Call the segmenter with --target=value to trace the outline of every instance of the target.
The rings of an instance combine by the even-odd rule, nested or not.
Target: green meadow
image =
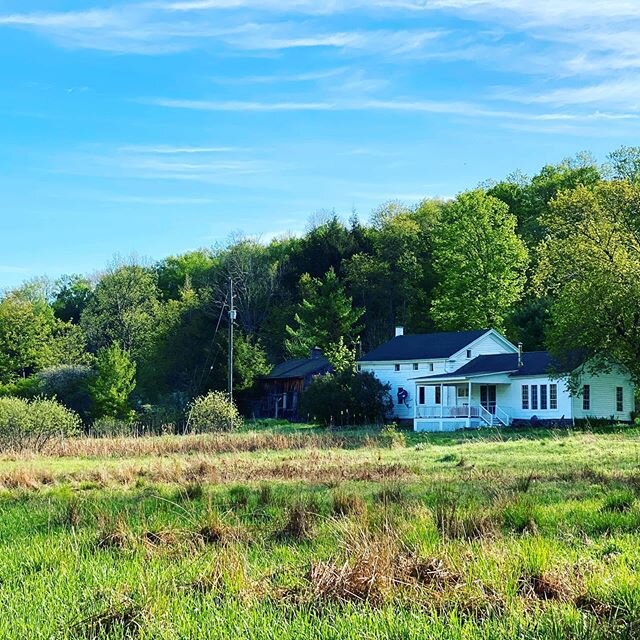
[[[387,430],[330,431],[262,422],[232,434],[71,441],[53,446],[47,455],[17,454],[0,458],[0,638],[163,638],[321,639],[436,638],[441,639],[640,638],[640,431],[627,427],[592,430],[512,430],[423,435]]]

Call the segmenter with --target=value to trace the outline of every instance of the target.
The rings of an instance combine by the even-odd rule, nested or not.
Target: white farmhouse
[[[413,421],[415,431],[448,431],[463,428],[503,425],[507,426],[517,422],[543,422],[571,421],[587,417],[629,421],[634,407],[634,388],[630,376],[622,371],[594,376],[582,376],[579,393],[572,396],[565,379],[552,372],[552,362],[548,352],[523,352],[495,330],[487,330],[407,335],[398,327],[394,338],[371,352],[359,361],[360,370],[371,372],[384,383],[389,384],[394,402],[393,418]]]

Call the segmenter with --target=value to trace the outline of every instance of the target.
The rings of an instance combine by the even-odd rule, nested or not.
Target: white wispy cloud
[[[185,154],[187,155],[196,154],[208,154],[229,153],[241,150],[235,147],[221,146],[182,146],[160,145],[126,145],[117,149],[121,152],[126,153],[135,153],[169,155]]]
[[[234,85],[276,84],[314,82],[338,77],[349,71],[349,67],[339,67],[315,71],[298,73],[288,73],[264,75],[240,76],[215,76],[210,79],[217,84]]]
[[[216,202],[217,200],[213,198],[199,198],[193,197],[171,196],[164,197],[160,196],[142,196],[120,195],[104,195],[99,199],[112,202],[126,204],[138,204],[159,206],[196,205],[211,204]]]
[[[640,78],[630,77],[581,86],[567,86],[540,93],[534,91],[510,90],[497,91],[496,96],[503,99],[526,104],[548,104],[560,106],[596,104],[614,106],[621,106],[627,109],[634,109],[640,111]]]
[[[633,120],[640,119],[640,113],[627,113],[595,111],[584,113],[571,113],[561,112],[539,113],[497,109],[474,103],[449,101],[396,99],[390,100],[376,99],[299,102],[295,101],[270,102],[264,101],[225,101],[161,98],[146,98],[139,101],[144,103],[169,108],[205,111],[226,111],[267,112],[292,111],[365,111],[369,110],[443,114],[479,118],[500,118],[536,121],[553,121]]]

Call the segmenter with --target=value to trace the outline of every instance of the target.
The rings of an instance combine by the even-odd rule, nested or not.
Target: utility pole
[[[232,278],[229,278],[229,337],[228,360],[228,393],[230,402],[233,402],[233,370],[234,348],[234,324],[237,313],[234,304],[234,297],[233,282]]]

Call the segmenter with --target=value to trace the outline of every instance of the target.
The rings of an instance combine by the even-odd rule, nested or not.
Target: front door
[[[480,385],[480,402],[482,407],[483,407],[493,414],[495,413],[496,407],[496,385]]]

